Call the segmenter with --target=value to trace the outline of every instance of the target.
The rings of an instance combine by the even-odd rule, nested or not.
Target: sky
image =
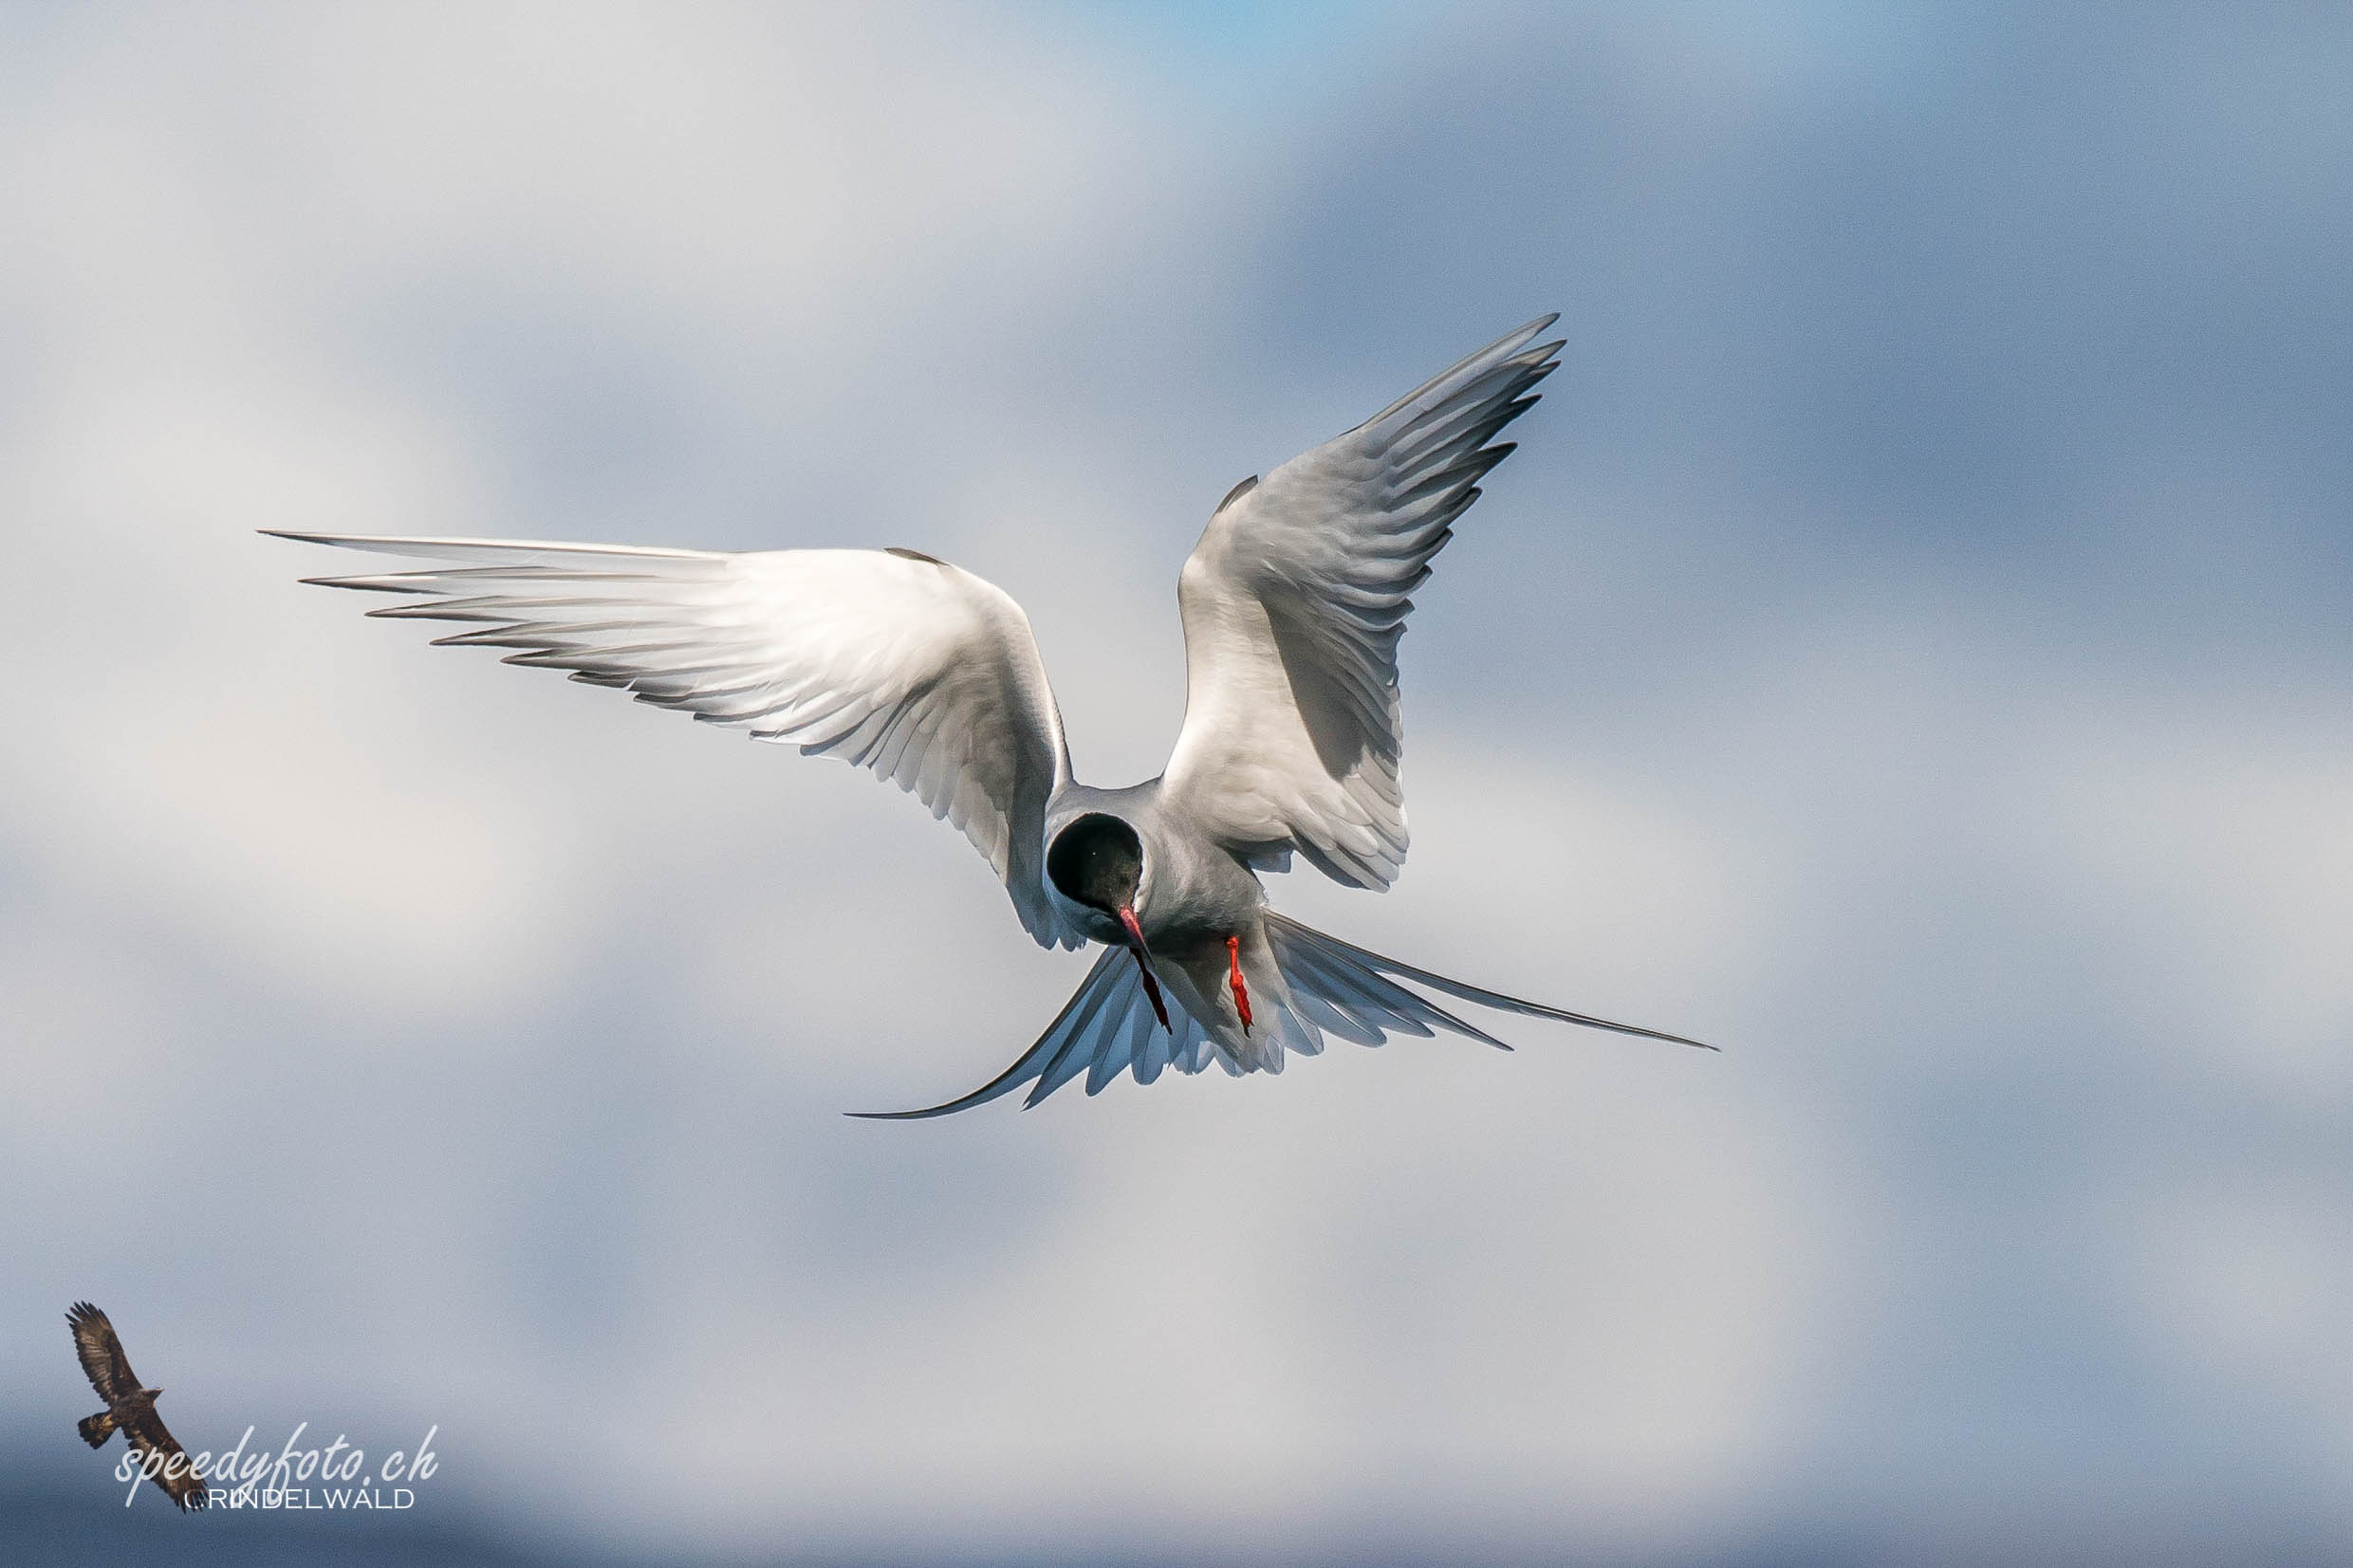
[[[1355,1557],[1695,1562],[2331,1559],[2353,1522],[2353,19],[2327,7],[474,6],[0,6],[0,513],[11,683],[0,734],[0,1467],[77,1551],[168,1525],[354,1561],[438,1531],[443,1560],[1341,1560]],[[1413,858],[1385,897],[1282,876],[1275,906],[1348,939],[1477,984],[1722,1043],[1719,1057],[1515,1019],[1510,1056],[1454,1040],[1333,1048],[1275,1079],[1162,1080],[907,1126],[841,1116],[936,1102],[992,1077],[1053,1017],[1085,961],[1035,950],[971,849],[870,778],[451,649],[296,581],[339,563],[256,528],[509,536],[730,548],[901,544],[979,572],[1027,608],[1089,783],[1156,774],[1183,712],[1174,575],[1217,499],[1525,319],[1557,309],[1564,361],[1425,587],[1402,650]],[[343,1434],[377,1457],[433,1430],[442,1467],[402,1518],[160,1520],[66,1435],[88,1404],[60,1318],[80,1298],[103,1305],[190,1448]]]

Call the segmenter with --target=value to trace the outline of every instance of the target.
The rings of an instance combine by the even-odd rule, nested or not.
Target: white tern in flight
[[[1563,343],[1534,341],[1558,318],[1547,315],[1473,354],[1347,433],[1233,489],[1214,511],[1177,581],[1188,680],[1184,722],[1162,775],[1121,789],[1095,788],[1073,779],[1060,717],[1027,617],[1005,592],[954,565],[907,548],[720,552],[501,540],[280,533],[279,537],[435,562],[426,569],[307,581],[400,597],[372,616],[473,624],[440,643],[513,650],[505,662],[549,670],[875,770],[961,829],[1003,880],[1022,924],[1042,946],[1104,948],[1062,1013],[1007,1072],[973,1093],[900,1118],[959,1112],[1029,1084],[1028,1106],[1084,1074],[1091,1096],[1125,1070],[1148,1085],[1164,1070],[1280,1071],[1287,1052],[1316,1054],[1326,1033],[1367,1045],[1443,1029],[1500,1046],[1495,1037],[1423,995],[1684,1044],[1702,1042],[1489,992],[1362,950],[1273,913],[1258,876],[1301,857],[1344,885],[1382,891],[1396,878],[1409,843],[1398,774],[1402,736],[1397,651],[1411,600],[1488,472],[1514,449],[1492,438],[1530,407]]]

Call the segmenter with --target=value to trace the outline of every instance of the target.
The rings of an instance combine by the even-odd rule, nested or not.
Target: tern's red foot
[[[1230,936],[1226,939],[1230,959],[1230,985],[1237,1013],[1246,1034],[1250,1032],[1252,1022],[1252,1014],[1243,972],[1239,961],[1239,942],[1237,936]]]

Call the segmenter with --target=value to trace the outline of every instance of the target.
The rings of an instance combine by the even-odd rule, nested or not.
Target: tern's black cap
[[[1112,914],[1133,903],[1141,876],[1141,848],[1139,837],[1128,822],[1108,814],[1089,813],[1075,820],[1056,837],[1047,855],[1047,872],[1055,888],[1073,901]]]

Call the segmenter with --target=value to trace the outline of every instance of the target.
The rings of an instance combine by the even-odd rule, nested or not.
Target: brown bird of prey
[[[144,1387],[131,1368],[119,1339],[104,1313],[87,1301],[76,1303],[67,1314],[81,1367],[107,1409],[80,1421],[78,1432],[94,1449],[102,1446],[112,1432],[120,1429],[145,1474],[182,1509],[204,1507],[207,1498],[203,1481],[194,1474],[186,1455],[157,1415],[155,1401],[163,1390]]]

